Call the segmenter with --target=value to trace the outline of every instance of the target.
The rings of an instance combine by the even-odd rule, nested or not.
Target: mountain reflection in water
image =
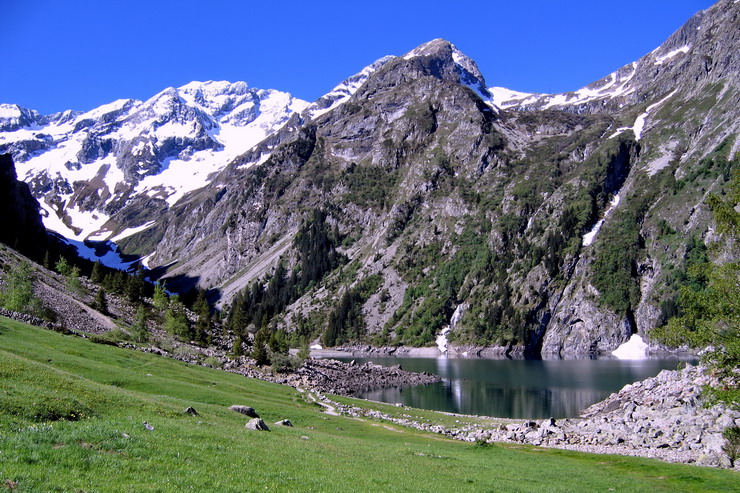
[[[557,418],[578,417],[583,409],[621,389],[624,385],[657,375],[663,369],[675,370],[681,361],[676,359],[617,360],[613,359],[557,360],[524,360],[461,358],[372,357],[368,358],[336,358],[345,361],[355,360],[359,364],[369,361],[386,366],[400,364],[404,370],[435,373],[443,378],[443,382],[427,385],[373,390],[356,395],[362,398],[391,403],[400,403],[413,407],[465,414],[492,416],[506,418]]]

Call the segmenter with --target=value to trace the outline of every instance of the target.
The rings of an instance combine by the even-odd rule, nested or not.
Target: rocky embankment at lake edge
[[[479,425],[464,425],[459,428],[451,428],[415,421],[410,415],[400,418],[372,410],[331,402],[340,413],[351,416],[384,419],[401,425],[442,434],[461,440],[480,442],[511,442],[597,453],[648,457],[668,461],[729,468],[731,463],[722,449],[725,442],[722,432],[728,427],[740,425],[740,413],[720,405],[705,407],[700,394],[702,386],[716,383],[704,367],[688,366],[682,370],[672,371],[664,370],[658,376],[625,386],[621,391],[586,409],[579,419],[526,421],[506,420],[494,427]],[[734,468],[740,470],[740,463]]]

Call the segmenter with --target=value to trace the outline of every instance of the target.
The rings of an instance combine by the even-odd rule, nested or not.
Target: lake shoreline
[[[491,426],[469,423],[456,428],[433,425],[408,418],[400,418],[378,411],[338,403],[322,396],[341,413],[352,417],[382,419],[404,426],[440,434],[460,440],[479,443],[519,443],[552,448],[558,448],[592,453],[636,456],[704,466],[730,468],[730,462],[723,450],[724,440],[722,433],[726,427],[740,426],[740,412],[729,409],[721,404],[705,407],[701,392],[703,386],[719,384],[705,368],[690,365],[682,370],[664,370],[657,376],[627,385],[618,392],[584,410],[581,418],[533,420],[521,420],[450,413],[454,415],[489,419],[493,422]],[[740,471],[740,463],[734,469]]]

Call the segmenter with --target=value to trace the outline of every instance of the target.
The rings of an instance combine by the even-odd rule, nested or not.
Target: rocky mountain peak
[[[363,88],[362,93],[369,97],[377,92],[391,88],[405,85],[414,80],[431,77],[450,83],[469,87],[485,101],[491,102],[491,95],[486,87],[485,80],[474,61],[463,53],[448,41],[440,38],[423,44],[399,58],[394,59],[385,64],[382,69],[377,71]]]
[[[477,65],[474,60],[466,55],[450,42],[442,38],[438,38],[421,45],[405,55],[403,59],[410,59],[422,56],[426,56],[444,59],[451,59],[460,69],[479,81],[485,85],[485,80]]]

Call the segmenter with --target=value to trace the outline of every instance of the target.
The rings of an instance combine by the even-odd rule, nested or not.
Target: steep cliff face
[[[157,121],[146,134],[116,145],[88,133],[78,162],[95,161],[114,148],[116,167],[139,192],[116,202],[120,187],[102,189],[112,168],[101,168],[94,179],[73,184],[34,178],[47,197],[73,197],[72,203],[115,208],[116,228],[141,226],[116,240],[125,251],[141,254],[174,288],[211,287],[224,308],[251,282],[271,297],[271,306],[244,306],[270,315],[261,322],[314,337],[331,330],[331,343],[358,339],[379,344],[432,344],[437,333],[456,318],[449,337],[453,343],[501,346],[501,351],[574,355],[611,351],[636,332],[645,337],[675,309],[674,297],[709,232],[709,214],[703,200],[709,192],[719,193],[739,163],[738,19],[740,4],[725,0],[696,16],[654,52],[579,91],[562,95],[518,95],[488,87],[476,64],[446,40],[433,40],[400,57],[384,57],[301,111],[281,113],[280,125],[211,170],[199,185],[179,189],[161,181],[163,163],[187,162],[204,152],[230,153],[228,144],[221,148],[214,121],[223,129],[230,117],[253,122],[246,91],[208,93],[208,87],[186,86],[130,107],[123,122]],[[306,274],[318,251],[336,255],[308,281]],[[196,129],[183,140],[171,132],[180,123]],[[61,114],[54,118],[85,126],[88,118]],[[119,125],[119,116],[94,120],[93,126]],[[35,115],[19,112],[16,127]]]
[[[39,213],[39,204],[32,195],[27,184],[18,180],[11,154],[1,154],[0,159],[0,215],[3,219],[0,231],[0,241],[32,258],[39,258],[43,255],[46,245],[46,231],[42,223]]]

